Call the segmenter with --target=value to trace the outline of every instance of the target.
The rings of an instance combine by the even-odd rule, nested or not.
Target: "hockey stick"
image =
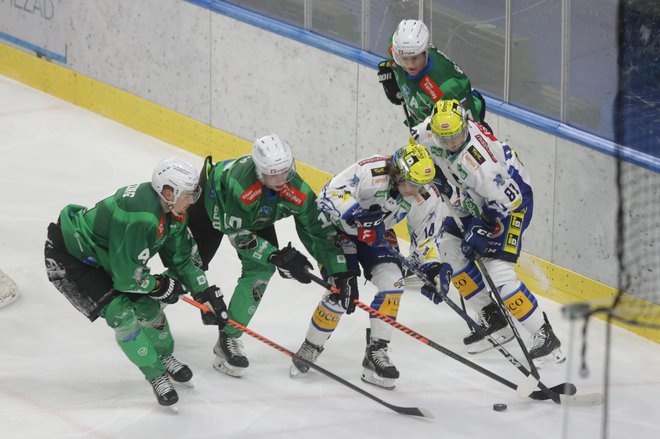
[[[599,405],[603,403],[603,395],[599,393],[580,395],[561,394],[554,391],[541,382],[539,378],[535,376],[497,341],[485,332],[483,328],[476,323],[468,314],[464,312],[445,294],[443,294],[443,299],[451,309],[455,312],[474,329],[477,333],[485,338],[512,364],[527,378],[525,385],[525,389],[529,388],[530,392],[533,388],[538,387],[542,393],[546,395],[547,399],[552,399],[555,403],[578,406],[584,406]],[[404,265],[413,272],[430,288],[437,288],[424,275],[395,249],[388,242],[383,245]],[[559,386],[569,385],[569,394],[572,384],[570,383],[565,383]]]
[[[434,418],[433,414],[428,410],[424,408],[412,407],[403,407],[394,405],[386,402],[372,394],[352,384],[344,379],[321,367],[303,358],[261,335],[234,321],[229,319],[227,323],[286,355],[289,357],[293,357],[326,376],[340,383],[390,409],[400,414],[414,416],[429,418]],[[208,307],[187,296],[180,296],[183,300],[205,312],[212,312]]]
[[[356,306],[373,316],[387,323],[422,343],[427,345],[453,359],[514,390],[518,391],[519,395],[524,398],[528,397],[535,400],[545,400],[550,399],[542,390],[530,391],[523,390],[523,382],[519,385],[513,383],[498,375],[459,355],[389,317],[380,313],[375,309],[356,299],[354,302]],[[562,394],[573,395],[576,390],[574,385],[570,383],[563,383],[549,388],[553,391]],[[321,286],[335,293],[339,292],[338,288],[332,285],[320,278],[310,273],[311,280]]]

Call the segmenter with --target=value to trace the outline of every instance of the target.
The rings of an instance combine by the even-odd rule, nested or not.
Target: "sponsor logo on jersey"
[[[302,206],[306,200],[307,195],[297,189],[292,187],[287,183],[280,192],[281,197],[286,200],[297,206]]]
[[[382,177],[372,178],[371,183],[371,184],[376,185],[380,184],[385,183],[389,180],[389,177],[388,176],[384,176]]]
[[[385,167],[377,167],[371,169],[371,174],[373,177],[377,177],[381,176],[386,175],[386,171]]]
[[[250,205],[256,201],[260,197],[263,192],[263,186],[260,180],[255,183],[246,189],[240,197],[240,198],[246,205]]]
[[[469,154],[480,164],[483,164],[485,161],[485,159],[481,153],[472,145],[468,149]]]
[[[164,236],[165,228],[165,218],[164,214],[161,214],[161,216],[158,227],[158,231],[157,235],[158,239],[162,238],[163,234]]]
[[[253,283],[252,288],[252,294],[253,300],[255,303],[259,303],[265,292],[268,283],[269,282],[262,279],[258,279]]]
[[[375,156],[370,158],[359,161],[358,164],[359,166],[363,166],[367,164],[379,161],[383,161],[387,160],[387,157],[383,156]]]
[[[491,159],[494,163],[498,163],[496,159],[490,150],[487,141],[479,134],[478,133],[475,137],[479,142],[485,150]]]
[[[423,79],[421,80],[420,85],[424,90],[431,98],[435,102],[441,99],[444,94],[442,91],[428,75],[425,75]]]
[[[380,190],[376,192],[375,191],[374,197],[387,197],[388,193],[388,190],[384,189],[385,190]]]

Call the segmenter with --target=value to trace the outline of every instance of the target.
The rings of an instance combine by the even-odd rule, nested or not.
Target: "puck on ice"
[[[507,409],[507,405],[502,403],[495,403],[497,404],[493,404],[493,410],[496,411],[501,412],[506,410]]]

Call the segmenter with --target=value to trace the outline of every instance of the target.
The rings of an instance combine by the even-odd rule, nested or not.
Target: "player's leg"
[[[323,346],[333,333],[346,310],[340,302],[338,296],[328,290],[313,312],[303,343],[297,352],[298,355],[310,362],[314,363],[323,350]],[[355,270],[359,271],[359,265],[357,255],[356,238],[345,234],[340,234],[337,239],[343,250],[349,270]],[[300,373],[305,373],[309,370],[309,366],[293,357],[289,375],[294,376]],[[328,279],[323,269],[322,274],[324,279],[329,280],[332,284],[332,279]]]
[[[228,315],[230,319],[246,327],[256,312],[270,280],[275,271],[274,265],[260,263],[246,258],[241,258],[242,264],[242,271],[228,306]],[[214,349],[216,357],[214,368],[231,376],[238,377],[242,376],[249,365],[248,359],[243,349],[241,338],[242,332],[228,324],[224,329],[219,331],[219,337]],[[267,240],[274,245],[278,246],[275,230],[272,226],[254,233]]]
[[[358,242],[358,256],[366,277],[378,290],[370,306],[386,316],[396,320],[398,313],[400,300],[404,289],[404,280],[400,264],[396,257],[385,247],[371,246]],[[377,318],[370,316],[370,327],[367,331],[367,343],[362,364],[363,368],[362,381],[387,389],[393,389],[400,373],[389,357],[389,345],[393,330],[392,326]],[[394,247],[398,249],[397,239],[393,231],[389,229],[385,238]]]

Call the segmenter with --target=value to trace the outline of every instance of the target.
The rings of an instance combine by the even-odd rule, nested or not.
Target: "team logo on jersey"
[[[386,171],[385,167],[377,167],[371,169],[371,174],[373,177],[377,177],[381,176],[386,175]]]
[[[469,154],[480,164],[482,164],[485,162],[485,158],[483,156],[474,146],[470,146],[468,149]]]
[[[441,99],[444,94],[442,91],[428,75],[427,75],[421,80],[420,85],[424,90],[431,98],[435,102]]]
[[[302,206],[306,200],[307,196],[306,194],[299,190],[290,186],[289,184],[285,184],[284,188],[280,192],[281,197],[286,200],[297,206]]]
[[[260,197],[263,192],[263,186],[261,182],[262,181],[258,181],[252,185],[253,186],[248,187],[240,197],[240,198],[246,205],[250,205]]]
[[[500,187],[504,185],[505,183],[505,182],[501,174],[497,174],[493,181],[496,183],[497,187]]]
[[[355,174],[349,182],[349,185],[355,187],[357,186],[360,180],[360,178],[356,175]]]

